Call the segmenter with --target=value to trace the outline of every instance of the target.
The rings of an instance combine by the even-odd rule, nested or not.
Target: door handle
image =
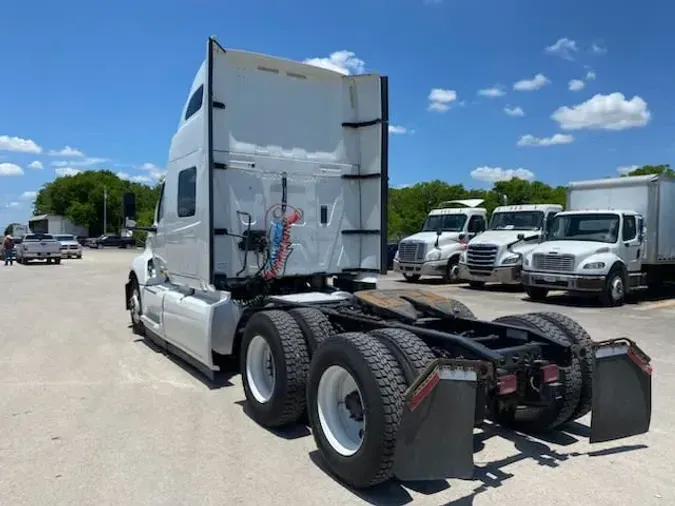
[[[636,259],[639,259],[640,255],[640,251],[641,251],[639,247],[637,250]]]

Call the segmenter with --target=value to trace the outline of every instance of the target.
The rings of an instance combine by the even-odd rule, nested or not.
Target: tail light
[[[541,367],[541,379],[542,383],[556,383],[559,379],[559,367],[555,364],[549,364]]]
[[[517,375],[505,375],[499,377],[498,384],[498,395],[508,395],[516,392],[518,387],[517,382]]]

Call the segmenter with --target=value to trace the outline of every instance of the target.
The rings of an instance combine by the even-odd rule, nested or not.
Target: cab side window
[[[193,115],[201,109],[203,102],[203,91],[204,87],[202,84],[193,94],[190,99],[187,107],[184,120],[187,120]]]
[[[624,216],[624,223],[622,235],[622,241],[630,241],[635,239],[637,235],[637,229],[635,216]]]
[[[196,166],[183,170],[179,173],[178,178],[177,209],[177,214],[179,218],[190,217],[195,215],[196,211],[196,181],[197,173]]]
[[[486,222],[483,216],[475,215],[471,217],[468,226],[468,233],[480,233],[486,229]]]
[[[155,219],[157,223],[159,223],[163,217],[164,213],[164,195],[165,185],[163,182],[161,187],[159,199],[156,212],[156,216]]]

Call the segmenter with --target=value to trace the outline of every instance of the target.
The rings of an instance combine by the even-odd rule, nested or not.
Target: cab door
[[[623,214],[622,241],[622,257],[626,264],[628,272],[639,272],[641,269],[642,243],[642,235],[639,231],[638,223],[643,221],[641,216],[629,215]]]

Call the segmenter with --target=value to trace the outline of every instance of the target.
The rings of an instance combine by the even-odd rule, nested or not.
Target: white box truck
[[[522,279],[528,294],[534,300],[544,299],[550,290],[562,290],[575,293],[598,296],[605,305],[615,306],[623,304],[626,293],[644,287],[656,287],[667,281],[675,281],[675,179],[666,176],[644,175],[569,183],[567,198],[567,210],[556,215],[546,240],[527,255],[523,263]]]
[[[604,441],[647,432],[651,416],[649,357],[626,338],[595,344],[569,318],[553,313],[503,317],[494,322],[478,320],[461,302],[418,289],[377,290],[377,274],[386,272],[386,204],[388,163],[388,80],[377,75],[350,76],[288,60],[222,48],[212,37],[182,110],[180,124],[172,140],[166,175],[144,253],[133,259],[125,289],[125,304],[134,330],[213,378],[219,372],[222,357],[238,356],[248,411],[256,422],[268,428],[298,424],[306,415],[321,456],[332,473],[353,487],[367,488],[395,476],[406,481],[471,476],[473,472],[473,427],[487,416],[504,425],[526,431],[551,430],[592,410],[591,441]],[[135,202],[132,194],[124,197],[124,215],[133,229]]]
[[[436,208],[431,210],[426,218],[421,231],[402,240],[395,255],[393,265],[395,271],[401,273],[406,281],[415,282],[422,276],[441,277],[447,282],[458,281],[457,271],[460,255],[466,248],[468,242],[478,234],[485,230],[487,223],[487,212],[485,208],[479,207],[483,202],[482,198],[442,202]]]

